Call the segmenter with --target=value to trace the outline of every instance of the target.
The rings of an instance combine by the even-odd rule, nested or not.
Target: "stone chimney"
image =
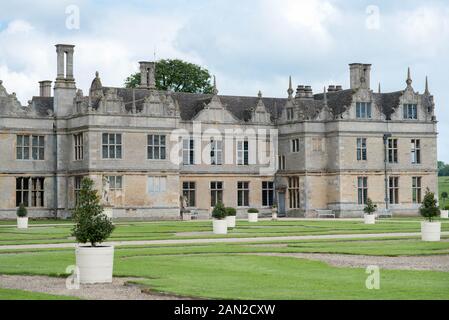
[[[305,86],[305,97],[308,98],[313,98],[313,92],[311,86]]]
[[[343,90],[341,85],[336,85],[335,87],[335,91],[342,91]]]
[[[328,88],[328,90],[326,91],[330,92],[334,92],[336,90],[335,85],[329,85]]]
[[[156,88],[155,75],[155,63],[153,62],[141,61],[140,63],[139,61],[140,67],[141,79],[140,88],[149,89],[154,89]]]
[[[371,64],[354,63],[349,65],[350,67],[350,88],[353,89],[370,89],[370,78]]]
[[[305,86],[303,85],[298,85],[296,92],[296,96],[294,97],[298,98],[301,98],[305,97]]]
[[[51,89],[52,81],[49,80],[39,81],[39,89],[40,87],[39,96],[42,97],[51,97]]]

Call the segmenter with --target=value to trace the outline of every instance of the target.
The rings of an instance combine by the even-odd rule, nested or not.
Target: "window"
[[[237,182],[237,206],[240,207],[248,207],[249,205],[249,182]]]
[[[389,177],[389,200],[390,204],[398,204],[399,202],[399,178],[397,177]]]
[[[44,160],[44,155],[45,145],[44,136],[31,135],[17,135],[16,155],[16,159],[21,160],[30,160],[30,156],[32,160]]]
[[[193,138],[186,138],[188,139],[183,139],[183,164],[186,165],[193,165],[194,163],[194,142]]]
[[[241,141],[237,141],[237,164],[240,165],[248,165],[249,163],[249,154],[248,149],[249,151],[249,145],[247,140],[243,140]]]
[[[299,178],[297,177],[290,177],[289,176],[288,181],[289,201],[290,209],[295,209],[299,208],[300,202]]]
[[[148,177],[148,192],[151,193],[161,193],[166,191],[166,177],[159,176],[156,176],[152,177]]]
[[[366,161],[367,159],[367,139],[365,138],[357,138],[357,160],[360,161]]]
[[[274,183],[271,181],[263,181],[262,184],[262,206],[271,206],[273,205],[274,191]]]
[[[278,157],[279,165],[278,163],[279,169],[280,170],[285,170],[286,168],[286,160],[284,155],[279,155]]]
[[[210,160],[212,165],[222,165],[222,141],[218,140],[215,140],[211,139],[210,144]]]
[[[121,134],[109,133],[103,133],[102,138],[102,153],[103,159],[121,159],[122,157],[122,136]]]
[[[356,105],[356,118],[359,119],[371,119],[372,115],[371,110],[371,103],[365,102],[357,102]]]
[[[83,177],[81,176],[77,176],[75,177],[74,178],[74,191],[75,201],[75,205],[76,207],[79,201],[79,196],[81,188],[81,182]]]
[[[292,139],[291,142],[291,150],[294,154],[295,153],[299,152],[299,139]]]
[[[288,108],[286,109],[287,115],[287,120],[293,120],[294,116],[294,112],[293,108]]]
[[[214,207],[219,201],[222,202],[223,202],[223,182],[213,181],[210,183],[211,197],[211,207]]]
[[[421,177],[412,177],[412,199],[413,203],[421,203]]]
[[[79,133],[81,134],[76,134],[72,137],[74,137],[74,159],[77,160],[83,160],[84,153],[83,150],[83,133]]]
[[[411,142],[411,163],[414,164],[419,164],[421,163],[420,140],[418,139],[412,139]]]
[[[112,191],[118,191],[122,190],[122,176],[107,176],[106,178],[108,179],[109,183],[109,189]]]
[[[40,177],[35,178],[25,177],[16,178],[16,206],[18,206],[22,203],[27,207],[44,207],[44,178]]]
[[[388,162],[391,163],[397,163],[398,161],[398,140],[396,139],[388,139]]]
[[[417,112],[417,105],[415,104],[404,104],[403,107],[403,118],[405,119],[412,120],[416,120],[418,119]]]
[[[148,135],[147,138],[147,158],[151,160],[165,160],[166,158],[166,136],[164,135]]]
[[[187,206],[190,207],[195,207],[196,205],[196,187],[195,182],[183,182],[183,195],[187,200]]]
[[[367,185],[368,178],[366,177],[358,177],[358,204],[366,204],[366,203],[368,196],[368,183]]]

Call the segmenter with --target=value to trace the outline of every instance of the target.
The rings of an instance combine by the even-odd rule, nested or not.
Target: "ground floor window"
[[[368,187],[367,183],[368,179],[367,177],[358,177],[358,204],[365,204],[367,203],[368,193]]]
[[[421,203],[421,177],[412,177],[412,197],[413,203]]]
[[[248,207],[249,205],[249,182],[238,182],[237,185],[237,206],[240,207]]]
[[[399,177],[389,177],[389,200],[390,204],[398,204],[399,202]]]
[[[16,179],[16,206],[18,206],[22,203],[27,207],[44,207],[44,178],[40,177],[33,178],[27,177],[20,177]]]
[[[263,181],[262,184],[262,206],[271,206],[273,205],[274,191],[274,183],[271,181]]]
[[[110,191],[121,191],[123,187],[122,184],[123,179],[122,176],[106,176],[106,179],[107,177],[109,183],[109,187]]]
[[[299,208],[300,204],[300,196],[299,181],[299,177],[289,177],[288,180],[289,201],[289,205],[290,209],[295,209]]]
[[[195,203],[196,198],[195,194],[196,190],[196,187],[195,182],[183,182],[183,196],[185,197],[186,201],[188,207],[195,207],[196,205],[196,201]]]
[[[215,207],[215,205],[219,202],[223,202],[223,182],[219,181],[213,181],[210,183],[211,199],[211,207]]]
[[[151,193],[161,193],[166,191],[166,177],[160,176],[152,176],[148,177],[148,192]]]
[[[74,193],[75,205],[76,207],[79,202],[79,198],[81,187],[81,182],[83,177],[81,176],[75,176],[74,179]]]

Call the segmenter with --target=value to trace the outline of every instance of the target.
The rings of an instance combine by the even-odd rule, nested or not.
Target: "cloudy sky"
[[[379,81],[384,92],[405,89],[406,67],[411,66],[414,89],[423,93],[425,76],[429,76],[430,89],[435,96],[439,128],[439,159],[449,162],[449,113],[444,110],[449,107],[449,1],[431,1],[295,0],[130,0],[126,1],[48,0],[22,0],[10,1],[0,0],[0,78],[9,92],[16,92],[23,105],[38,92],[38,80],[54,80],[56,72],[56,56],[54,43],[75,43],[75,75],[78,86],[86,92],[97,69],[105,85],[120,86],[128,75],[138,69],[137,61],[165,58],[178,58],[201,64],[217,76],[220,94],[256,95],[259,89],[266,96],[286,96],[289,74],[293,77],[294,85],[303,84],[311,85],[316,93],[329,84],[341,84],[346,89],[349,85],[348,64],[352,62],[373,63],[371,88],[377,89]],[[76,18],[79,10],[79,24]]]

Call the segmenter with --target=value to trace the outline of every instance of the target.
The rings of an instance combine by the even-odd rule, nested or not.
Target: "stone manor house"
[[[7,83],[0,82],[0,218],[14,218],[18,204],[25,203],[31,217],[67,217],[75,205],[82,177],[91,176],[100,192],[108,180],[109,199],[116,217],[159,219],[177,219],[183,205],[201,217],[208,217],[214,204],[220,200],[227,206],[236,207],[241,216],[250,206],[269,213],[272,205],[277,202],[279,213],[289,216],[315,216],[321,210],[331,210],[338,216],[361,216],[367,196],[371,198],[381,211],[388,210],[394,215],[416,215],[426,188],[437,192],[437,123],[434,111],[434,100],[426,84],[423,95],[414,90],[409,70],[405,89],[388,93],[374,92],[370,85],[370,65],[355,63],[349,66],[350,88],[332,85],[314,94],[309,85],[299,85],[295,92],[290,81],[286,96],[282,98],[266,98],[260,93],[253,97],[219,95],[214,81],[214,94],[197,94],[157,91],[155,85],[155,63],[140,61],[141,85],[135,89],[103,86],[97,71],[88,94],[77,88],[74,76],[74,45],[57,44],[57,73],[52,95],[52,81],[40,81],[40,95],[33,98],[23,107],[14,94],[6,91]],[[212,129],[219,132],[231,131],[230,138],[222,139],[195,133],[194,127],[200,123],[202,132]],[[266,153],[276,164],[259,161],[260,153]],[[188,132],[175,141],[171,138],[175,130]],[[256,136],[239,132],[249,130],[265,132]],[[180,145],[179,153],[172,151],[174,144]]]

